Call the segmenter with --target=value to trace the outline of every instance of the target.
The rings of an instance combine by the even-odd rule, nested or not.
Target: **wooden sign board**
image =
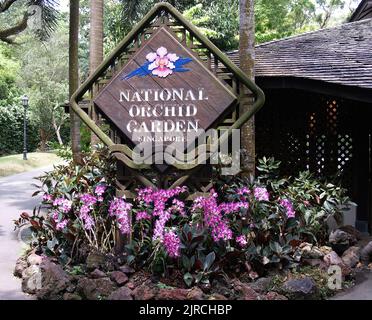
[[[188,135],[192,137],[194,133],[201,129],[207,131],[236,101],[236,97],[199,59],[191,50],[181,44],[175,35],[169,29],[162,27],[154,33],[134,55],[117,75],[106,86],[93,101],[96,105],[119,129],[123,134],[135,144],[142,142],[166,145],[176,141],[190,143]]]

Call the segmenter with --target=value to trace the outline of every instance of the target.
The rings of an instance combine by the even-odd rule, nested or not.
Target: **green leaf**
[[[279,263],[280,262],[280,258],[276,255],[273,255],[270,260],[271,263]]]
[[[277,242],[270,242],[270,247],[272,251],[278,254],[280,254],[282,252],[282,248],[280,244]]]
[[[200,282],[201,281],[203,277],[203,272],[202,274],[201,272],[197,274],[195,278],[195,282],[196,284]]]
[[[298,222],[295,218],[291,218],[287,220],[286,228],[289,229],[295,228],[298,224]]]
[[[216,255],[215,254],[213,251],[209,253],[206,257],[204,263],[204,270],[208,270],[212,265],[215,260]]]
[[[185,270],[186,269],[188,271],[190,271],[191,267],[190,259],[185,255],[183,255],[182,258],[182,264]]]
[[[185,273],[183,277],[185,283],[189,288],[192,285],[193,281],[194,280],[192,275],[190,275],[192,274],[188,272],[186,273]]]

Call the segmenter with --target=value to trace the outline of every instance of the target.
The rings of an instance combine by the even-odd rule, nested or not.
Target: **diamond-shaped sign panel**
[[[140,142],[167,145],[174,142],[182,141],[187,145],[199,135],[200,130],[207,130],[235,103],[236,97],[218,78],[199,61],[191,50],[181,44],[173,33],[163,27],[154,33],[151,37],[135,54],[119,73],[107,85],[99,94],[94,101],[99,108],[123,133],[127,137],[136,144]]]

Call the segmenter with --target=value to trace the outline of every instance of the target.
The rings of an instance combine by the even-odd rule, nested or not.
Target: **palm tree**
[[[76,90],[78,89],[79,85],[79,67],[78,60],[79,38],[79,0],[70,0],[70,26],[69,31],[70,35],[69,40],[69,96],[71,97]],[[70,109],[70,127],[71,139],[73,158],[74,162],[79,163],[81,162],[80,130],[80,121],[79,117],[75,114],[71,107]]]
[[[253,81],[255,76],[254,72],[255,58],[255,32],[254,9],[254,0],[239,0],[240,15],[239,46],[240,68],[244,71],[249,78]],[[243,173],[254,175],[255,171],[255,122],[253,117],[241,128],[241,144],[243,151],[244,157],[242,157],[242,167]],[[244,95],[240,107],[240,113],[248,111],[252,108],[253,98],[250,92],[244,91]]]
[[[103,60],[103,21],[104,5],[103,0],[91,0],[90,3],[90,75],[94,72]],[[98,118],[96,110],[93,105],[91,115],[92,119],[98,124]],[[99,141],[99,140],[92,132],[91,139],[91,144],[92,146],[96,145]]]
[[[91,0],[90,3],[90,73],[93,73],[103,60],[103,17],[104,7],[103,0]]]
[[[40,15],[40,24],[35,31],[37,37],[41,40],[46,40],[57,25],[58,15],[56,8],[57,2],[54,0],[27,0],[26,2],[22,2],[22,0],[0,0],[0,14],[5,14],[12,9],[13,6],[20,5],[24,5],[26,10],[21,18],[5,28],[0,28],[0,41],[2,41],[11,44],[15,43],[16,36],[25,30],[29,25],[30,19],[36,14]],[[40,11],[35,11],[36,7]]]

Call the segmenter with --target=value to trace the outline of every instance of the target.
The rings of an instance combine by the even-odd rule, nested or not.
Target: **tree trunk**
[[[47,149],[47,144],[49,136],[48,135],[45,130],[41,128],[39,132],[40,132],[40,150],[41,152],[45,152]]]
[[[53,118],[53,127],[55,131],[55,133],[57,137],[58,142],[60,146],[63,146],[63,142],[60,132],[61,126],[58,126],[54,117]]]
[[[240,67],[253,82],[255,77],[254,71],[255,59],[255,32],[254,9],[254,0],[239,0],[240,12],[240,36],[239,47]],[[242,126],[241,131],[242,161],[242,168],[243,174],[247,175],[249,174],[254,175],[255,171],[255,122],[253,116],[249,121]],[[240,106],[240,114],[252,109],[254,99],[252,93],[245,88],[242,88],[241,93],[243,95]]]
[[[103,17],[104,7],[103,0],[90,0],[90,50],[90,75],[94,72],[103,60]],[[98,124],[98,115],[94,105],[92,103],[91,112],[91,116],[94,121]],[[93,148],[99,141],[98,137],[92,133],[91,138],[91,144]],[[95,89],[93,94],[96,94]]]
[[[79,87],[79,75],[78,60],[79,38],[79,0],[70,0],[70,9],[69,48],[69,93],[70,99],[73,94]],[[70,127],[71,139],[73,158],[74,162],[81,163],[81,152],[80,121],[79,117],[75,113],[70,107]]]

